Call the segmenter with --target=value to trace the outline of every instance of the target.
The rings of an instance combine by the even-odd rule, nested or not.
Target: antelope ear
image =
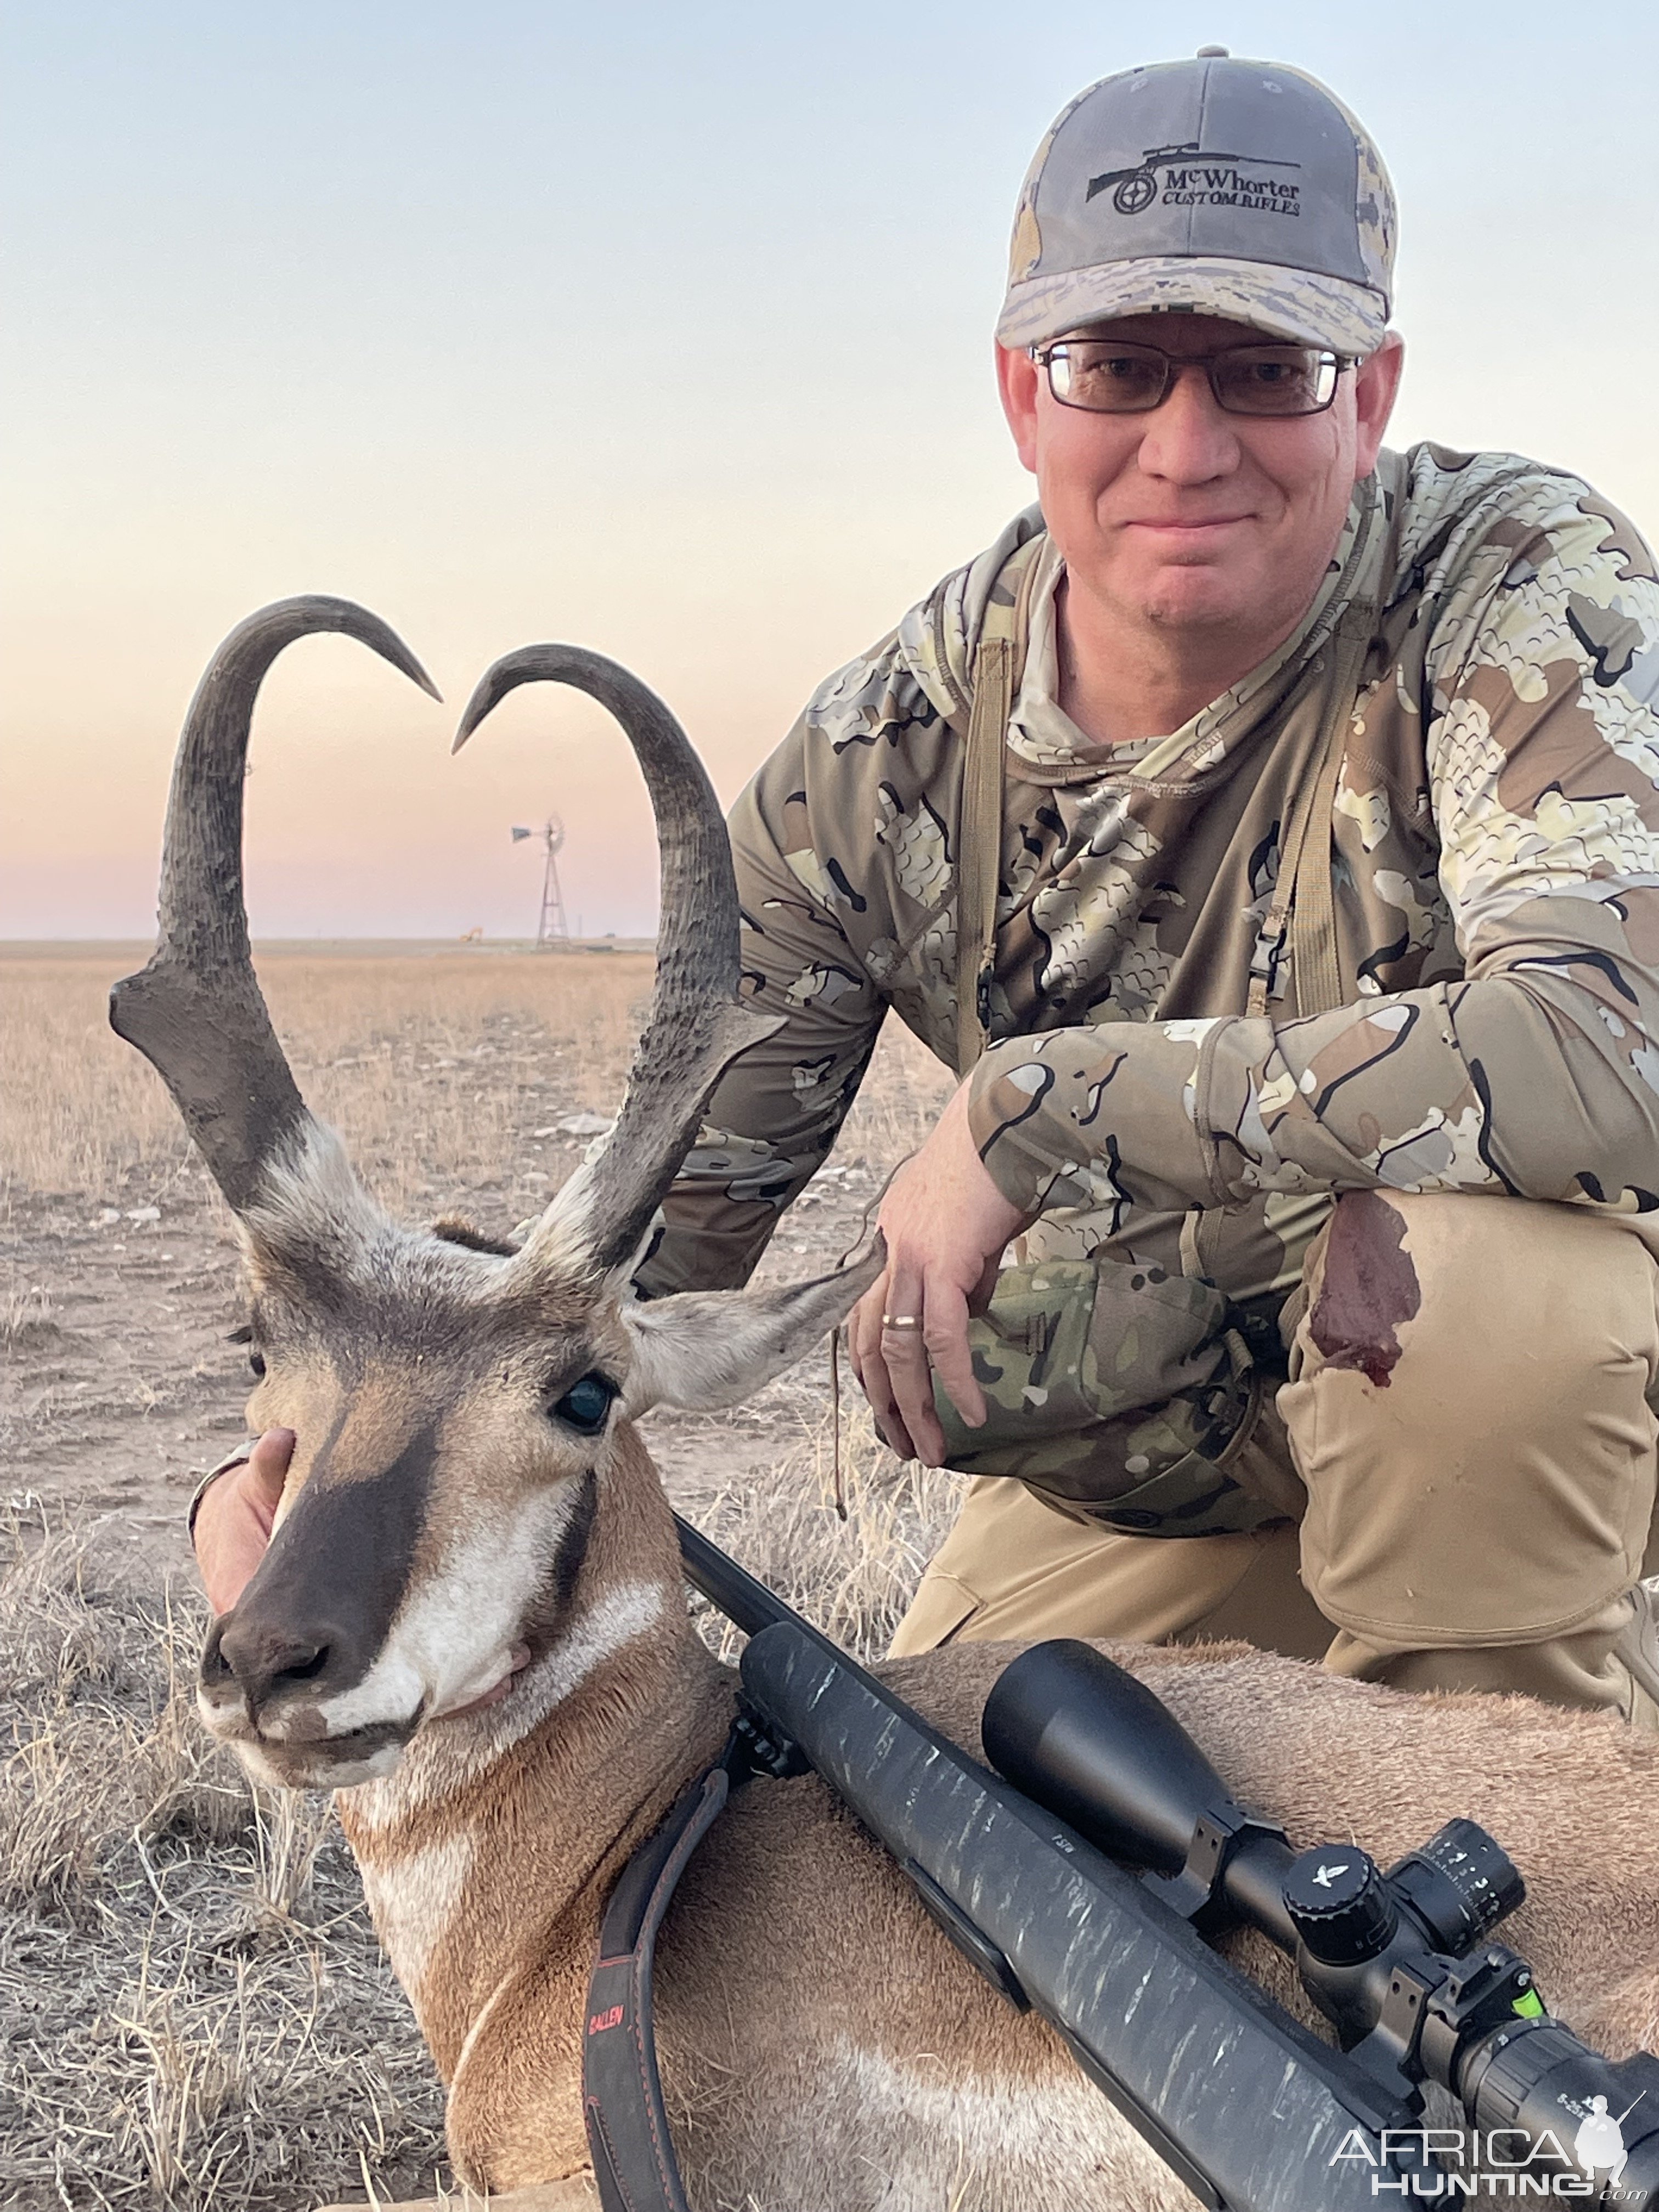
[[[867,1248],[836,1273],[803,1283],[769,1289],[682,1294],[623,1307],[623,1318],[632,1340],[634,1358],[622,1397],[624,1413],[635,1419],[659,1403],[691,1411],[717,1410],[738,1404],[802,1357],[839,1324],[885,1265],[885,1246],[878,1233]]]

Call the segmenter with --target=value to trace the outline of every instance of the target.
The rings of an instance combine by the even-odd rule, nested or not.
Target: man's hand
[[[988,1409],[973,1371],[967,1335],[968,1319],[988,1304],[999,1259],[1007,1243],[1030,1221],[1003,1196],[981,1162],[969,1127],[966,1083],[957,1091],[926,1143],[893,1179],[878,1215],[889,1254],[887,1268],[854,1310],[848,1326],[852,1364],[888,1444],[898,1453],[938,1465],[945,1444],[934,1407],[933,1376],[970,1427],[983,1425]]]
[[[217,1478],[202,1495],[196,1516],[193,1539],[198,1566],[210,1605],[216,1616],[230,1612],[258,1566],[270,1541],[273,1522],[296,1440],[294,1431],[276,1427],[263,1433],[246,1462]]]

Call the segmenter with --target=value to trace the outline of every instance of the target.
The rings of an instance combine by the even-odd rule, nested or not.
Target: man
[[[1650,1209],[1659,1184],[1658,595],[1646,550],[1583,483],[1509,456],[1382,453],[1402,353],[1387,325],[1395,216],[1383,166],[1358,124],[1307,77],[1210,53],[1097,84],[1066,110],[1038,152],[1020,199],[997,359],[1006,413],[1042,505],[823,690],[734,810],[751,988],[789,1020],[722,1084],[643,1282],[649,1291],[739,1280],[834,1135],[887,1006],[967,1074],[977,968],[957,924],[975,855],[959,838],[983,639],[1027,636],[1009,714],[987,1053],[882,1208],[890,1269],[854,1319],[854,1358],[890,1442],[982,1471],[900,1635],[901,1651],[962,1636],[1243,1634],[1352,1674],[1415,1686],[1510,1688],[1658,1720],[1659,1674],[1638,1586],[1653,1510],[1659,1341]],[[1023,1231],[1024,1247],[973,1333],[997,1256]]]
[[[900,1651],[963,1637],[1242,1635],[1352,1675],[1415,1687],[1516,1689],[1659,1725],[1659,1656],[1640,1578],[1654,1514],[1659,1362],[1659,588],[1640,539],[1582,483],[1511,456],[1382,450],[1402,350],[1387,328],[1395,221],[1387,173],[1361,126],[1310,78],[1206,52],[1103,81],[1067,107],[1039,150],[1020,199],[997,356],[1005,411],[1042,503],[823,689],[732,815],[750,990],[787,1023],[724,1079],[640,1281],[646,1295],[740,1281],[834,1138],[889,1006],[967,1079],[882,1206],[888,1271],[853,1319],[854,1359],[890,1442],[979,1475],[899,1634]],[[239,1541],[252,1559],[285,1442],[267,1439],[252,1468],[202,1501],[204,1568]]]

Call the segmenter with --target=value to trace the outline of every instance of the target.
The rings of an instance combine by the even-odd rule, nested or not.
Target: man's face
[[[1181,370],[1161,405],[1148,413],[1103,416],[1054,401],[1044,374],[1024,353],[999,349],[1003,402],[1024,465],[1036,474],[1047,526],[1066,562],[1072,586],[1136,627],[1185,635],[1230,633],[1245,645],[1260,637],[1264,653],[1293,629],[1314,596],[1339,538],[1354,483],[1370,472],[1379,450],[1398,381],[1402,349],[1392,334],[1367,362],[1341,375],[1334,404],[1319,415],[1278,419],[1235,416],[1220,410],[1201,369]],[[1087,333],[1156,346],[1174,356],[1206,356],[1232,346],[1264,343],[1262,333],[1215,317],[1158,313],[1090,325]]]

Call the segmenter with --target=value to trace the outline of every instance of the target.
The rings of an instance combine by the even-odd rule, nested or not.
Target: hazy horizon
[[[1540,4],[1397,8],[1385,24],[1295,1],[1176,0],[1154,22],[1057,0],[1028,35],[984,0],[795,15],[746,3],[605,15],[574,6],[296,3],[273,14],[161,0],[141,10],[72,1],[3,9],[11,111],[3,156],[10,223],[0,938],[103,942],[150,935],[161,817],[179,720],[212,647],[251,608],[295,591],[339,591],[390,619],[439,682],[442,708],[343,640],[307,641],[283,658],[261,703],[249,790],[249,911],[261,940],[532,935],[541,854],[508,830],[560,813],[566,902],[590,935],[651,933],[656,859],[646,799],[621,738],[592,703],[543,689],[518,694],[453,762],[448,741],[465,694],[491,658],[538,636],[571,637],[620,658],[669,699],[729,800],[828,671],[888,629],[937,576],[976,552],[1030,495],[997,413],[989,357],[1012,203],[1031,149],[1060,105],[1093,77],[1213,41],[1313,70],[1367,121],[1392,168],[1403,211],[1398,307],[1409,363],[1391,441],[1505,447],[1571,467],[1659,534],[1659,459],[1648,430],[1659,325],[1659,230],[1645,159],[1659,14],[1622,1],[1571,17]]]

